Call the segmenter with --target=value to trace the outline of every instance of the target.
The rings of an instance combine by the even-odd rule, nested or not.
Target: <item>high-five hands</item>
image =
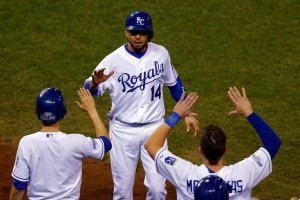
[[[192,92],[185,98],[187,99],[184,99],[185,95],[185,93],[183,93],[180,99],[175,106],[173,110],[173,112],[174,112],[178,113],[181,117],[185,117],[185,122],[187,127],[187,131],[191,130],[190,129],[190,125],[194,127],[194,136],[195,138],[198,134],[199,130],[199,126],[198,117],[197,113],[195,113],[191,112],[191,109],[198,99],[199,98],[196,92]]]
[[[110,71],[106,76],[104,73],[105,68],[101,68],[103,69],[99,69],[98,71],[94,71],[93,75],[92,76],[92,82],[94,85],[98,85],[98,84],[107,80],[108,78],[114,74],[114,71]]]
[[[173,112],[179,113],[178,114],[182,117],[184,117],[191,116],[192,112],[191,113],[191,109],[193,106],[197,101],[198,100],[198,96],[196,92],[191,92],[184,100],[185,93],[183,93],[180,99],[175,106],[173,110]]]
[[[252,105],[251,104],[247,97],[245,88],[243,86],[242,89],[242,96],[238,89],[234,86],[235,87],[230,87],[228,91],[228,95],[235,107],[235,110],[229,112],[229,115],[237,115],[239,114],[244,116],[247,117],[251,114],[253,113]]]
[[[80,101],[75,101],[80,108],[84,111],[90,112],[91,111],[95,111],[96,109],[95,103],[94,99],[89,90],[88,90],[84,88],[80,88],[78,91],[78,94]]]

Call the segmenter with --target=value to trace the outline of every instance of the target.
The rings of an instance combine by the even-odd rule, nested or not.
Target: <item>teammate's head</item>
[[[137,11],[128,15],[125,25],[125,29],[134,34],[139,33],[145,34],[144,33],[148,34],[148,39],[150,42],[154,35],[154,32],[152,26],[152,20],[149,14],[145,12],[141,11]]]
[[[64,98],[60,90],[56,88],[52,87],[51,88],[47,88],[43,89],[37,97],[36,104],[36,114],[38,118],[38,119],[42,121],[44,125],[50,125],[64,118],[67,112],[66,103]]]
[[[218,176],[214,175],[210,175],[206,177],[202,178],[198,184],[195,188],[194,195],[194,199],[197,200],[228,200],[229,198],[229,194],[231,191],[231,186],[224,181],[223,179]]]
[[[200,140],[200,144],[201,150],[204,156],[208,159],[209,163],[213,165],[216,164],[226,151],[226,136],[223,131],[219,126],[212,124],[205,127],[201,136]]]

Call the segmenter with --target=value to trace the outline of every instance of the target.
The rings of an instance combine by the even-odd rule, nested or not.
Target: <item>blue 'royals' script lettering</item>
[[[156,60],[154,63],[154,68],[152,68],[147,71],[142,72],[137,75],[139,76],[133,75],[131,75],[127,73],[122,73],[118,78],[118,82],[121,82],[123,88],[122,91],[128,93],[128,92],[132,92],[138,88],[140,88],[140,90],[144,90],[146,85],[152,82],[161,77],[164,71],[164,68],[163,63],[159,64]]]

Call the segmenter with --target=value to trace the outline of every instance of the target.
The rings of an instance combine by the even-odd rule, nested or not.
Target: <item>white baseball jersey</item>
[[[147,199],[165,199],[166,194],[165,185],[165,179],[156,172],[154,161],[145,150],[143,146],[144,142],[155,129],[163,119],[165,111],[163,96],[163,86],[172,86],[176,84],[178,75],[176,71],[172,66],[168,52],[163,46],[148,42],[147,50],[144,55],[136,57],[135,54],[126,50],[126,45],[123,45],[107,56],[99,63],[95,70],[105,68],[104,74],[108,74],[111,70],[115,73],[104,82],[99,84],[98,89],[98,96],[100,96],[107,90],[109,90],[112,101],[111,109],[109,113],[110,123],[110,135],[112,142],[112,148],[110,152],[110,157],[112,168],[112,172],[114,183],[114,199],[133,199],[133,194],[132,190],[135,177],[136,168],[139,157],[141,158],[145,172],[145,177],[147,177],[144,182],[150,192],[147,195]],[[90,76],[88,80],[93,80]]]
[[[163,118],[165,111],[163,97],[163,85],[168,86],[176,85],[177,71],[172,67],[168,51],[162,46],[149,42],[146,53],[140,58],[130,55],[123,45],[107,56],[99,63],[95,70],[106,68],[105,73],[112,71],[114,71],[114,75],[104,82],[99,84],[98,90],[99,90],[98,96],[103,94],[108,89],[109,89],[112,102],[111,110],[109,116],[123,123],[135,123],[142,124],[155,122]]]
[[[97,159],[102,159],[105,153],[104,145],[102,139],[94,139],[78,134],[66,134],[62,132],[39,132],[25,136],[21,139],[19,144],[15,163],[13,168],[12,177],[20,181],[29,182],[27,194],[29,199],[35,199],[33,200],[44,199],[79,199],[80,195],[80,189],[82,177],[82,162],[83,158],[89,157]]]
[[[270,156],[268,152],[265,148],[260,148],[253,154],[247,158],[235,164],[224,167],[216,173],[211,172],[204,164],[199,166],[174,155],[162,147],[156,155],[155,161],[157,167],[157,171],[165,177],[176,187],[178,200],[183,200],[194,199],[194,189],[202,178],[210,174],[218,175],[232,186],[232,190],[230,194],[230,200],[249,200],[251,195],[251,189],[272,172],[272,164]]]

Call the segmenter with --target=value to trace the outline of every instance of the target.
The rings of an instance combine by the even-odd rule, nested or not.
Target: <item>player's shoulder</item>
[[[79,133],[70,133],[66,134],[67,138],[70,139],[79,139],[88,138],[84,135]]]
[[[29,134],[23,136],[20,140],[20,144],[22,142],[30,141],[28,140],[33,140],[34,138],[38,138],[40,134],[39,133],[41,132],[37,132]]]
[[[235,170],[247,171],[247,168],[252,165],[256,165],[260,167],[261,169],[263,165],[268,166],[273,162],[271,162],[271,158],[268,152],[265,148],[261,147],[260,148],[255,151],[255,152],[246,158],[238,162],[227,166],[229,168]]]
[[[152,49],[158,51],[163,51],[168,52],[168,50],[162,45],[151,42],[148,43],[148,48],[152,50]]]
[[[104,57],[102,61],[108,62],[110,60],[115,60],[115,58],[120,56],[122,54],[126,52],[124,45],[123,45],[119,47],[108,54]]]

